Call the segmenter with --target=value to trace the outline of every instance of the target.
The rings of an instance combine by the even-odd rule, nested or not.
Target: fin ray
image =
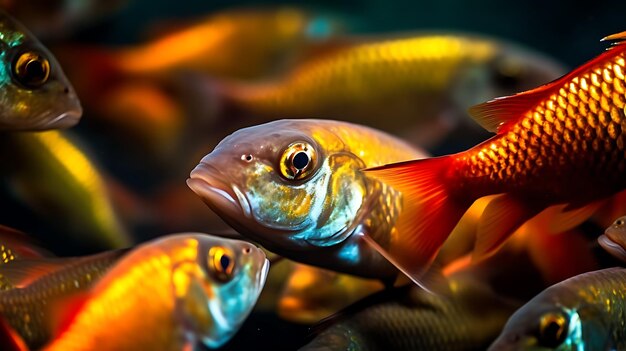
[[[385,249],[368,238],[372,246],[416,283],[427,290],[423,277],[443,244],[471,203],[450,196],[444,182],[445,173],[452,159],[451,156],[441,157],[404,162],[390,166],[384,166],[366,169],[367,174],[379,179],[402,193],[403,197],[403,210],[400,216],[389,248]]]
[[[622,53],[626,50],[626,42],[619,41],[604,52],[563,76],[549,83],[527,91],[512,95],[498,98],[470,107],[468,111],[471,116],[482,126],[487,130],[493,132],[500,134],[505,132],[527,112],[535,106],[543,99],[552,94],[557,92],[565,82],[569,81],[581,75],[582,72],[590,70],[594,66],[601,62],[608,60]],[[603,40],[622,40],[626,38],[626,31],[605,37]]]

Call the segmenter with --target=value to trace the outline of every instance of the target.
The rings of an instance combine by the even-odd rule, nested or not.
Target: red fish
[[[367,173],[386,182],[404,194],[407,206],[398,239],[385,255],[393,260],[396,265],[418,277],[430,263],[461,217],[474,201],[488,195],[498,195],[487,205],[478,226],[474,258],[484,257],[494,252],[517,228],[549,207],[555,232],[560,232],[573,227],[592,215],[602,201],[626,188],[626,77],[626,31],[604,39],[620,40],[607,51],[559,79],[538,88],[511,96],[496,99],[471,108],[470,112],[479,123],[491,131],[498,131],[496,136],[464,152],[441,157],[398,163],[367,169]]]

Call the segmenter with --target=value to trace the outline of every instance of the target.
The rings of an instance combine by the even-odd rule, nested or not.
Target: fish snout
[[[241,201],[245,198],[241,192],[237,193],[231,185],[226,176],[219,170],[215,167],[202,161],[190,174],[190,178],[186,180],[189,188],[202,198],[205,203],[214,210],[219,213],[225,213],[232,216],[235,215],[240,216],[244,211]]]

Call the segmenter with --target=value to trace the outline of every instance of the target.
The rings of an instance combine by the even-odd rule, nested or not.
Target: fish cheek
[[[195,343],[200,337],[210,335],[215,328],[215,324],[209,308],[208,300],[212,298],[212,290],[205,281],[204,274],[197,265],[189,262],[178,265],[173,269],[172,278],[172,284],[174,296],[174,316],[177,325],[182,326],[183,335],[188,342]]]
[[[247,196],[250,203],[252,213],[257,221],[268,227],[293,228],[301,226],[309,218],[316,201],[316,193],[319,189],[317,176],[304,182],[288,181],[276,178],[278,176],[268,172],[259,174],[248,182],[247,191]]]

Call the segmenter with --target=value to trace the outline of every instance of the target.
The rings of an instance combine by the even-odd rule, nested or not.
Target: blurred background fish
[[[51,53],[24,27],[14,19],[0,9],[0,31],[2,48],[0,52],[0,99],[2,103],[0,107],[0,130],[42,130],[69,127],[75,125],[79,120],[82,114],[82,108],[74,90],[65,76],[59,64]]]
[[[2,163],[3,177],[18,199],[32,208],[36,213],[58,229],[57,232],[65,234],[66,238],[73,237],[75,242],[80,243],[87,249],[94,250],[126,247],[131,243],[131,239],[115,211],[106,185],[98,169],[76,143],[63,133],[56,131],[35,133],[13,133],[4,135],[0,152]]]
[[[261,122],[278,118],[305,118],[309,117],[337,119],[363,124],[397,134],[421,146],[434,145],[459,122],[466,119],[466,109],[475,104],[497,97],[525,90],[555,79],[565,72],[563,66],[544,55],[507,43],[485,37],[451,33],[390,35],[380,38],[340,38],[317,48],[317,53],[308,55],[302,62],[275,79],[253,84],[225,82],[217,87],[218,93],[231,100],[239,107],[250,112],[254,121]]]

